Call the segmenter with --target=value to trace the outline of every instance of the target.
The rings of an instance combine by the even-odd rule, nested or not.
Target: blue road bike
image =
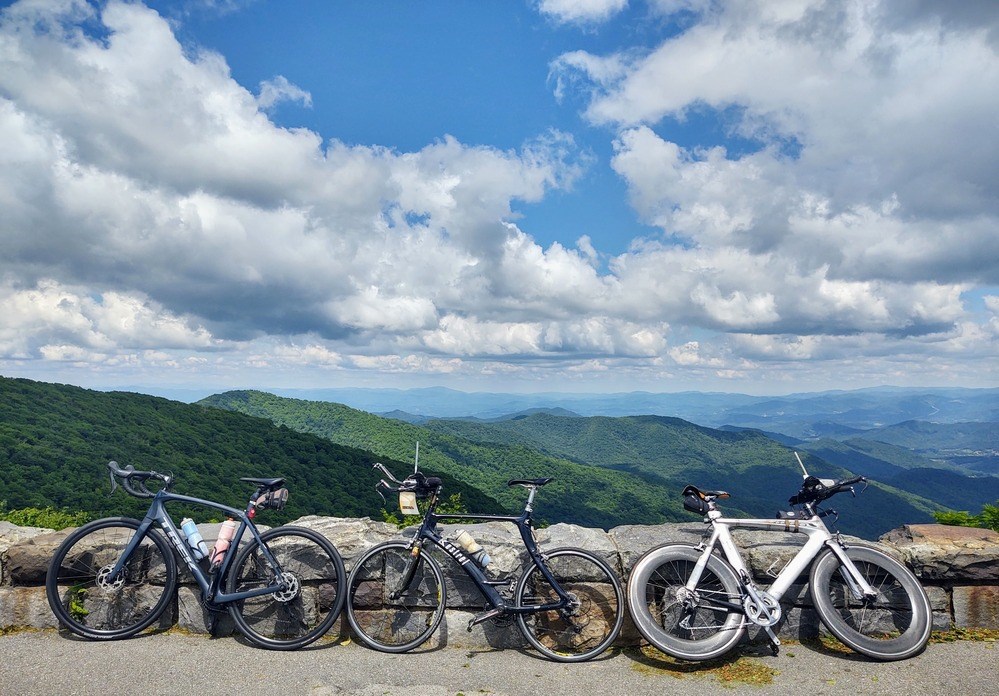
[[[142,520],[120,517],[95,520],[72,532],[55,552],[47,572],[46,589],[49,604],[60,623],[73,633],[89,639],[106,640],[130,637],[149,627],[171,608],[166,624],[173,624],[178,569],[175,554],[181,558],[200,589],[202,604],[213,617],[228,609],[237,627],[253,644],[270,649],[296,649],[312,643],[330,628],[342,610],[345,596],[345,572],[340,554],[326,538],[312,530],[285,525],[260,533],[252,521],[258,510],[282,508],[287,497],[283,478],[241,478],[256,489],[244,510],[171,492],[175,477],[153,471],[136,471],[131,465],[121,468],[114,461],[107,463],[114,492],[118,481],[131,496],[151,499],[150,508]],[[176,525],[165,507],[172,502],[216,509],[239,523],[228,549],[206,570],[207,561],[198,561],[183,532]],[[162,487],[153,493],[146,486],[152,480]]]

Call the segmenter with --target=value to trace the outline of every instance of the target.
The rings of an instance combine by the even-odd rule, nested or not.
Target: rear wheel
[[[357,561],[348,578],[348,594],[347,617],[354,634],[370,647],[384,652],[399,653],[411,650],[424,643],[439,626],[444,614],[446,593],[443,574],[438,563],[423,551],[414,557],[408,541],[390,541],[373,547]]]
[[[140,521],[128,518],[109,518],[88,523],[69,535],[56,551],[50,563],[46,579],[46,593],[49,605],[60,623],[75,634],[92,639],[115,639],[131,636],[150,626],[163,613],[174,594],[177,571],[173,554],[162,535],[150,528],[131,554],[120,573],[113,578],[110,573],[139,529]]]
[[[345,596],[346,581],[343,563],[335,547],[323,536],[313,530],[295,527],[278,527],[261,534],[261,540],[278,564],[279,574],[265,556],[261,544],[254,540],[241,551],[227,579],[227,593],[243,592],[282,583],[284,588],[278,591],[234,602],[229,605],[229,611],[240,631],[255,644],[269,649],[297,649],[312,643],[327,632],[341,612]]]
[[[689,590],[685,587],[703,550],[684,545],[670,545],[650,550],[633,566],[628,583],[628,601],[631,615],[641,634],[653,645],[662,651],[677,658],[694,661],[710,660],[724,654],[733,648],[745,633],[745,615],[737,608],[741,603],[738,577],[730,566],[715,556],[710,556],[695,589]]]
[[[571,602],[568,607],[528,613],[517,613],[517,622],[526,639],[538,650],[552,659],[563,662],[577,662],[591,659],[607,649],[618,635],[623,619],[623,592],[617,576],[606,562],[594,555],[581,549],[565,548],[543,554],[545,565],[561,588],[571,596]],[[515,590],[516,606],[525,607],[559,603],[560,598],[540,569],[532,564],[520,579]]]
[[[905,659],[921,652],[927,643],[932,626],[932,616],[928,598],[915,576],[903,565],[891,557],[869,547],[853,546],[846,549],[847,556],[877,593],[874,597],[859,599],[851,591],[847,572],[835,554],[829,551],[813,564],[810,581],[815,607],[822,621],[837,638],[854,650],[875,659],[886,661]]]

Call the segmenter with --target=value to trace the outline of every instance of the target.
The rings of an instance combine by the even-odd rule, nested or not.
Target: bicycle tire
[[[858,600],[851,593],[838,558],[832,551],[827,551],[811,566],[810,583],[815,607],[823,623],[842,642],[857,652],[880,661],[894,661],[914,656],[925,648],[932,628],[932,612],[926,593],[914,575],[903,565],[889,556],[870,547],[853,546],[846,548],[846,554],[879,595],[872,601]]]
[[[645,553],[631,570],[627,588],[629,610],[637,628],[646,640],[661,651],[677,658],[692,661],[710,660],[729,652],[745,635],[746,625],[744,613],[729,607],[710,605],[711,598],[741,606],[741,587],[737,575],[730,565],[714,555],[710,555],[694,594],[690,596],[685,587],[697,561],[704,551],[689,545],[675,544],[655,548]]]
[[[327,632],[341,613],[345,599],[346,577],[343,561],[335,547],[322,535],[310,529],[285,526],[263,532],[259,543],[255,538],[241,551],[226,579],[226,592],[233,593],[267,586],[276,582],[274,570],[262,553],[261,544],[267,548],[276,560],[286,581],[286,590],[229,603],[228,609],[238,629],[254,644],[268,649],[288,650],[301,648],[317,640]]]
[[[446,604],[446,589],[443,574],[437,561],[425,552],[414,558],[408,541],[389,541],[372,547],[355,564],[348,579],[347,602],[347,617],[354,634],[366,645],[382,652],[399,653],[410,651],[427,641],[440,625]],[[416,563],[412,580],[405,589],[396,587],[412,563]]]
[[[618,636],[623,620],[624,593],[617,576],[606,561],[585,550],[576,548],[560,548],[543,554],[543,561],[562,589],[573,596],[574,605],[568,609],[516,614],[518,626],[528,642],[544,655],[558,662],[580,662],[591,659],[605,651]],[[530,564],[515,586],[516,607],[523,607],[556,602],[560,599],[537,565]]]
[[[140,526],[140,521],[130,518],[106,518],[85,524],[68,536],[57,549],[49,565],[46,580],[46,594],[49,605],[61,625],[76,634],[93,640],[112,640],[133,636],[153,624],[163,613],[175,594],[177,570],[173,551],[159,532],[150,528],[126,565],[122,577],[110,583],[107,576]]]

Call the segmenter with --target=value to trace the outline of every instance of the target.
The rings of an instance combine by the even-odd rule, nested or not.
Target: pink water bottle
[[[235,520],[229,519],[222,524],[216,542],[211,551],[211,570],[214,571],[218,569],[221,564],[226,552],[230,545],[234,537],[237,526]]]

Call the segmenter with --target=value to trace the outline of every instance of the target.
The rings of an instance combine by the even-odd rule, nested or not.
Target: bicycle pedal
[[[471,632],[473,627],[478,624],[497,617],[503,614],[504,610],[500,608],[496,608],[486,611],[475,616],[469,621],[467,631]]]

